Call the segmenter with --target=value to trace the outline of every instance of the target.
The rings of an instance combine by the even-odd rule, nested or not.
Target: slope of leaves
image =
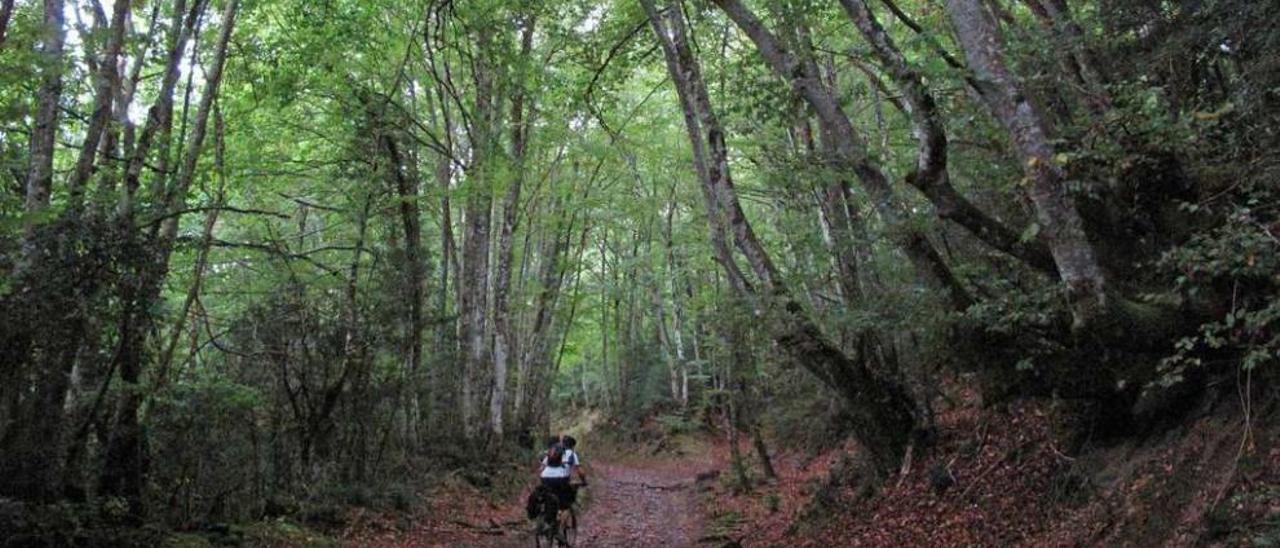
[[[773,459],[780,477],[745,494],[713,487],[707,505],[723,536],[749,546],[793,545],[800,546],[1126,545],[1160,540],[1180,545],[1216,540],[1234,545],[1274,540],[1279,509],[1277,429],[1257,417],[1274,416],[1274,404],[1254,403],[1247,414],[1234,394],[1208,394],[1184,425],[1106,446],[1090,440],[1079,409],[1051,400],[1022,401],[1003,408],[981,408],[973,391],[967,391],[959,406],[939,413],[939,440],[932,452],[914,459],[905,475],[892,478],[872,496],[855,475],[856,447],[840,447],[812,457],[786,453]]]

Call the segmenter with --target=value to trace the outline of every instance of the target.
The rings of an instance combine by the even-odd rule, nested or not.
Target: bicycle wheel
[[[576,543],[578,531],[577,522],[566,525],[563,531],[566,547],[571,547]]]
[[[555,538],[558,546],[561,546],[566,548],[570,548],[572,544],[568,537],[570,529],[566,526],[562,524],[558,524],[556,530]]]
[[[535,545],[539,548],[553,548],[556,544],[557,528],[554,523],[549,523],[545,520],[541,519],[537,522],[535,533]]]

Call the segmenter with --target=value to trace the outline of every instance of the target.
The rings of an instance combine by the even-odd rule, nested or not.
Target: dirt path
[[[578,545],[586,547],[690,546],[697,543],[702,530],[702,523],[696,503],[693,484],[695,472],[667,466],[643,467],[606,464],[597,464],[592,470],[595,477],[590,486],[589,503],[581,522]]]
[[[688,460],[659,460],[622,463],[595,462],[590,465],[590,485],[580,499],[585,506],[581,513],[577,547],[618,547],[635,548],[655,546],[683,547],[696,545],[703,532],[703,522],[697,506],[694,482],[698,469]],[[420,520],[408,531],[388,527],[377,532],[349,536],[341,543],[345,546],[410,547],[465,546],[488,548],[526,547],[534,544],[532,522],[523,519],[523,495],[508,507],[493,507],[482,513],[466,512],[461,516],[442,508],[432,511],[438,518]]]

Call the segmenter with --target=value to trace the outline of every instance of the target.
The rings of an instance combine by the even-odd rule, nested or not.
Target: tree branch
[[[276,211],[253,209],[240,208],[229,206],[201,206],[174,211],[158,217],[147,222],[140,226],[145,227],[152,226],[171,218],[178,217],[187,213],[192,213],[214,211],[219,211],[244,214],[263,215],[267,215],[289,220],[290,216]]]

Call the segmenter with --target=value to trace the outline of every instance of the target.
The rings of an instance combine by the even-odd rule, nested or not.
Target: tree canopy
[[[1265,1],[1162,2],[1033,0],[571,0],[4,0],[0,8],[0,495],[35,501],[115,497],[133,522],[249,518],[275,495],[344,485],[394,483],[412,462],[461,463],[471,449],[498,453],[539,446],[569,409],[594,408],[631,422],[657,409],[687,419],[723,415],[734,433],[820,435],[797,427],[817,415],[861,444],[875,477],[891,476],[911,449],[929,444],[940,377],[973,377],[989,402],[1049,394],[1095,405],[1097,422],[1120,432],[1173,409],[1219,374],[1272,369],[1280,353],[1276,200],[1280,9]]]

